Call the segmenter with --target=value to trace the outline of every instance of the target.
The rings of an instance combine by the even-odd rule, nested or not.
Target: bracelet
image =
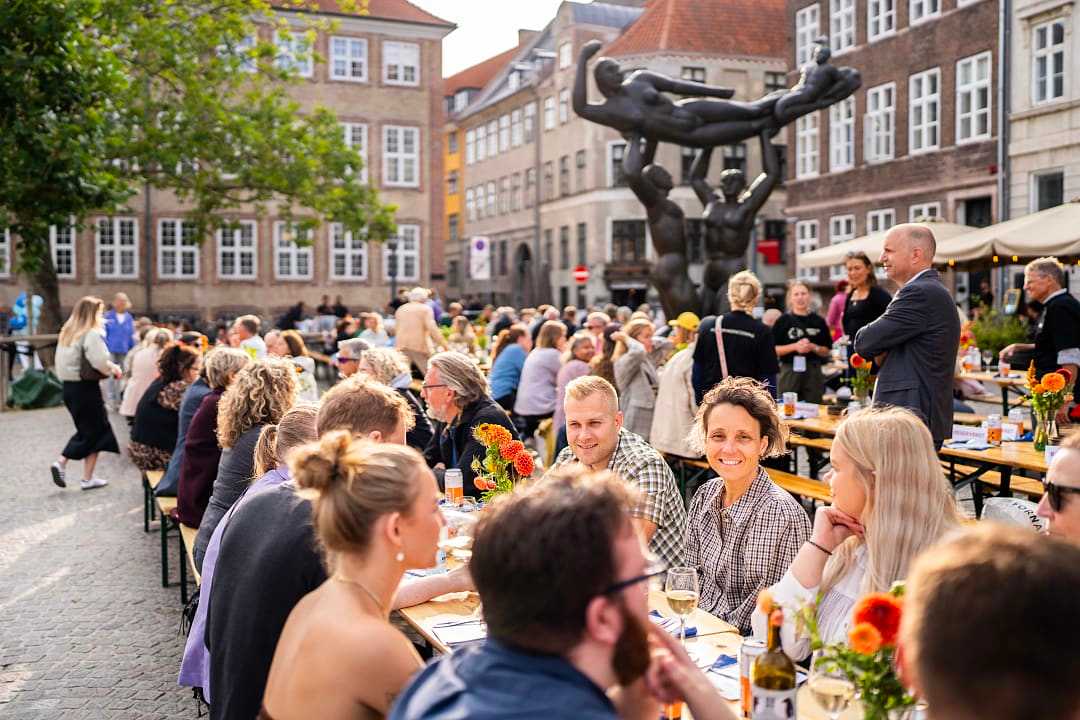
[[[812,540],[809,540],[806,542],[824,553],[828,556],[832,556],[833,552],[829,550],[817,543]]]

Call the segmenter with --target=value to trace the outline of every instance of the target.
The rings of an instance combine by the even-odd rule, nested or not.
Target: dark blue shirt
[[[582,720],[616,720],[616,709],[604,692],[587,677],[560,656],[536,654],[512,648],[490,638],[481,644],[462,648],[434,660],[413,679],[392,708],[389,720],[449,719],[488,720],[547,720],[560,717],[572,717]]]

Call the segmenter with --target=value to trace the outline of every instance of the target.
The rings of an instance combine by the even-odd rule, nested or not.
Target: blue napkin
[[[946,444],[946,447],[957,449],[984,450],[993,446],[988,443],[979,439],[972,438],[966,441],[952,441]]]
[[[680,633],[679,621],[675,618],[667,618],[655,610],[649,612],[650,620],[674,636],[678,637]],[[696,636],[697,630],[695,626],[687,625],[685,632],[685,637],[690,638]]]

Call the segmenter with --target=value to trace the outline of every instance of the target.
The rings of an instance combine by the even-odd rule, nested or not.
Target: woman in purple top
[[[206,702],[210,703],[209,672],[209,655],[204,638],[214,571],[222,536],[234,512],[249,498],[262,491],[278,486],[290,479],[286,457],[292,449],[317,440],[316,424],[317,404],[300,404],[287,411],[276,425],[265,425],[261,432],[255,450],[255,473],[258,478],[232,507],[214,530],[203,561],[198,607],[188,635],[178,681],[181,686],[200,688]]]
[[[565,325],[558,321],[546,321],[541,328],[537,340],[537,346],[526,358],[522,370],[514,407],[515,420],[523,439],[531,438],[541,421],[552,416],[556,407],[556,386],[557,376],[562,364],[561,355],[566,346]]]

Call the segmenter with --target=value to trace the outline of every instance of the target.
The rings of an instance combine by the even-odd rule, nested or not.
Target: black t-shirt
[[[1080,301],[1066,292],[1051,299],[1046,303],[1044,311],[1036,328],[1034,358],[1037,372],[1040,377],[1059,368],[1058,355],[1063,349],[1080,348]]]
[[[734,311],[723,315],[722,331],[729,376],[741,376],[766,381],[777,374],[779,370],[772,330],[743,311]],[[723,379],[717,346],[715,331],[716,317],[711,315],[701,322],[693,359],[692,378],[696,401],[700,404],[706,392]]]
[[[786,345],[794,343],[801,339],[806,338],[815,345],[829,347],[831,343],[831,336],[826,321],[819,315],[815,313],[800,315],[788,312],[782,315],[777,320],[772,329],[773,337],[776,345]],[[792,363],[795,356],[800,355],[807,359],[808,364],[820,364],[824,359],[815,353],[792,353],[784,356],[780,361],[786,364]]]
[[[276,644],[290,613],[300,599],[323,583],[327,576],[314,536],[310,502],[296,496],[294,483],[288,482],[250,497],[233,515],[223,535],[215,568],[204,640],[210,653],[211,719],[254,718],[259,712]]]
[[[853,300],[850,291],[846,299],[842,323],[845,334],[853,341],[858,330],[872,322],[882,315],[892,299],[888,292],[874,284],[870,289],[867,298],[860,300]]]

